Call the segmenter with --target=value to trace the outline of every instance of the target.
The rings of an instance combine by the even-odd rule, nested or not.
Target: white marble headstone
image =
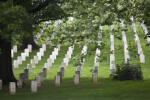
[[[55,76],[55,86],[60,86],[60,75],[56,75],[58,76]]]
[[[44,50],[45,49],[41,48],[40,49],[41,56],[44,56]]]
[[[48,68],[47,66],[48,70],[50,66],[51,67],[53,62],[52,59],[47,59],[47,63],[48,65],[47,64]]]
[[[21,65],[22,65],[22,59],[19,55],[19,57],[17,57],[18,64]]]
[[[32,52],[32,45],[30,43],[27,48],[29,49],[29,52]]]
[[[13,52],[16,53],[17,53],[17,45],[14,45],[13,48]]]
[[[44,63],[44,69],[45,67],[48,71],[49,70],[48,63]]]
[[[38,64],[38,56],[34,56],[35,64]]]
[[[140,55],[140,63],[145,63],[145,55],[141,54]]]
[[[31,64],[27,64],[27,68],[28,68],[30,74],[32,71],[32,65]]]
[[[50,55],[50,58],[54,64],[54,56],[52,55]]]
[[[37,81],[31,81],[31,91],[32,93],[36,93],[37,91]]]
[[[64,64],[65,62],[68,67],[69,58],[68,60],[68,58],[64,58],[63,60]]]
[[[26,54],[25,53],[21,53],[22,62],[23,61],[27,60],[26,59]]]
[[[42,48],[43,48],[45,52],[46,50],[46,44],[42,44]]]
[[[32,68],[35,68],[35,60],[33,59],[31,59],[31,62]]]
[[[74,84],[77,85],[79,84],[79,80],[80,76],[77,74],[75,74],[74,77]]]
[[[11,95],[17,94],[16,93],[16,83],[14,82],[10,82],[9,85],[9,91]]]
[[[41,60],[41,56],[42,56],[40,52],[37,53],[38,59],[39,60]]]
[[[98,77],[97,73],[92,73],[92,81],[93,83],[97,83],[98,81]]]
[[[25,49],[24,52],[26,55],[26,57],[29,57],[29,49]]]
[[[18,68],[18,61],[16,60],[14,60],[14,68]]]

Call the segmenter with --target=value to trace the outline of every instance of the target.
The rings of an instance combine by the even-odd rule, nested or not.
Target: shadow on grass
[[[107,78],[102,78],[100,77],[98,81],[98,83],[94,84],[92,83],[92,79],[90,78],[81,78],[80,84],[78,85],[74,85],[73,82],[73,78],[64,78],[62,83],[60,87],[55,87],[54,82],[54,80],[45,80],[41,87],[39,88],[37,93],[31,93],[30,90],[30,84],[31,80],[26,80],[26,85],[21,89],[17,89],[17,91],[16,95],[9,95],[8,90],[8,88],[5,89],[0,91],[0,100],[20,100],[18,99],[25,100],[101,100],[99,99],[104,100],[148,100],[150,97],[150,80],[140,81],[117,81]]]

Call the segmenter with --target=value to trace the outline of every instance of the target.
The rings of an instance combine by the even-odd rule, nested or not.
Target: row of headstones
[[[16,83],[16,82],[10,82],[9,85],[9,92],[11,95],[15,95],[16,94],[16,85],[17,87],[21,88],[20,87],[20,85],[18,87],[18,82],[17,82],[17,86]],[[37,88],[38,84],[37,81],[31,81],[31,92],[33,93],[37,92]],[[0,80],[0,89],[1,91],[3,87],[2,86],[2,80]]]
[[[138,51],[139,56],[140,54],[139,58],[140,56],[140,63],[145,63],[145,55],[143,54],[143,50],[142,50],[140,42],[139,37],[136,30],[136,26],[134,22],[133,21],[133,17],[131,18],[132,24],[132,29],[134,33],[134,38],[135,36],[134,40],[136,44]]]
[[[23,53],[21,53],[21,56],[18,56],[16,61],[15,59],[13,64],[14,66],[14,68],[18,68],[20,64],[21,66],[22,64],[23,63],[21,62],[26,61],[26,57],[29,57],[29,53],[32,52],[32,45],[28,45],[26,49],[25,48]]]
[[[98,82],[98,78],[99,64],[99,60],[100,54],[100,50],[97,48],[96,50],[94,62],[93,70],[92,77],[92,81],[93,83],[97,83]]]
[[[44,52],[46,51],[46,44],[42,44],[42,46],[39,50],[39,52],[37,52],[37,53],[34,57],[34,58],[30,60],[30,64],[27,64],[27,68],[29,69],[29,73],[33,72],[32,71],[32,68],[35,68],[37,66],[35,65],[39,63],[40,60],[41,62],[41,57],[44,56]]]
[[[98,81],[98,77],[99,65],[99,61],[100,53],[101,53],[98,47],[96,50],[94,61],[93,71],[92,76],[92,81],[93,83],[97,83]],[[98,37],[98,46],[101,46],[102,32],[102,27],[100,24],[99,28]]]
[[[110,75],[113,76],[115,72],[115,60],[114,47],[114,34],[113,32],[110,36],[110,53],[111,51],[110,58]],[[111,32],[112,32],[114,28],[113,29],[113,25],[111,25],[110,28]]]
[[[64,76],[64,71],[65,73],[66,67],[67,67],[72,54],[74,49],[74,44],[72,47],[71,45],[68,49],[67,54],[65,54],[65,58],[63,58],[63,62],[61,64],[60,70],[58,71],[56,76],[54,78],[55,82],[55,86],[60,86],[60,85],[62,81],[62,77]]]
[[[32,72],[32,68],[35,68],[35,65],[32,64],[32,63],[27,65],[27,68],[26,69],[24,69],[24,73],[21,73],[19,74],[19,78],[17,83],[19,88],[20,87],[21,89],[22,85],[23,85],[25,79],[28,79],[28,74]],[[41,84],[44,81],[44,77],[46,77],[47,76],[47,69],[52,66],[47,66],[45,68],[42,68],[42,72],[39,73],[39,75],[35,77],[35,80],[36,82],[33,82],[33,83],[31,82],[33,85],[31,85],[31,90],[33,86],[33,91],[34,91],[34,89],[36,86],[35,87],[33,83],[36,83],[37,82],[37,85],[39,87],[41,86]],[[52,60],[51,61],[54,61],[56,59],[56,57],[58,55],[58,51],[59,49],[58,48],[54,48],[54,51],[52,52],[52,55],[50,55],[50,59],[52,57]],[[42,48],[44,48],[44,51],[46,51],[46,45],[44,44],[42,45]],[[35,62],[37,65],[38,61],[40,60],[37,55],[37,59],[35,60]],[[43,50],[41,50],[43,52]],[[31,62],[33,61],[31,60]],[[53,64],[54,62],[52,62]],[[47,64],[50,65],[50,64]],[[38,54],[38,53],[37,53]],[[34,57],[35,58],[35,57]],[[41,57],[40,57],[41,58]],[[48,60],[47,60],[48,61]],[[51,64],[52,65],[52,64]]]
[[[44,78],[47,77],[47,70],[51,69],[49,68],[53,66],[52,65],[56,59],[57,56],[60,49],[60,47],[59,46],[62,46],[60,45],[58,45],[58,47],[59,48],[54,48],[54,52],[53,50],[52,55],[49,55],[51,56],[47,59],[47,63],[44,64],[44,68],[42,68],[42,72],[40,72],[38,76],[35,77],[35,81],[32,81],[31,84],[31,90],[32,92],[36,92],[37,91],[37,87],[41,87],[41,85],[44,81]]]
[[[77,66],[74,76],[74,84],[77,85],[79,84],[80,80],[81,73],[85,60],[85,58],[83,58],[83,62],[79,61],[81,62],[81,66]],[[82,54],[85,55],[87,54],[87,45],[84,45],[82,51],[81,52],[81,56]]]
[[[144,34],[147,35],[148,34],[148,30],[145,24],[143,23],[145,22],[141,23],[141,25],[144,31]],[[150,43],[150,37],[147,37],[147,42]]]
[[[11,50],[11,58],[15,57],[14,56],[14,53],[17,53],[18,49],[17,51],[17,45],[14,45],[12,49]]]
[[[130,59],[128,48],[126,36],[126,34],[124,30],[125,27],[124,22],[125,21],[121,20],[121,23],[120,23],[122,31],[122,40],[124,48],[124,55],[125,63],[127,63]]]
[[[35,68],[35,64],[37,64],[40,59],[38,58],[38,56],[34,57],[34,59],[31,59],[31,64],[27,64],[27,68],[26,69],[24,69],[24,72],[19,74],[19,79],[18,79],[17,84],[20,89],[24,83],[25,79],[28,79],[28,74],[32,72],[32,68]],[[40,48],[40,52],[41,53],[39,57],[41,58],[41,55],[44,56],[44,51],[46,51],[46,45],[44,44],[42,45],[42,48]],[[38,54],[39,52],[37,53]],[[31,49],[32,50],[32,49]],[[36,59],[35,59],[36,58]]]
[[[49,69],[52,65],[56,59],[57,56],[60,49],[61,44],[60,46],[59,44],[57,48],[54,48],[54,52],[53,50],[52,55],[51,54],[47,60],[47,63],[44,64],[44,68],[47,68],[49,71]]]

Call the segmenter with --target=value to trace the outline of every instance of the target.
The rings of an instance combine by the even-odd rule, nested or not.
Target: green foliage
[[[143,78],[142,70],[140,65],[132,65],[132,64],[128,62],[128,63],[125,64],[123,63],[120,65],[117,64],[117,67],[115,68],[117,68],[114,76],[113,77],[114,79],[119,80],[142,80]]]
[[[107,61],[107,57],[102,54],[101,53],[99,61],[101,62],[106,61]]]
[[[94,73],[98,72],[98,66],[93,66],[93,69],[90,70],[90,72]]]
[[[12,38],[12,40],[15,39],[20,39],[23,33],[24,34],[26,32],[25,27],[26,23],[28,19],[28,15],[26,11],[23,7],[19,6],[13,6],[11,2],[0,2],[0,37],[7,39],[9,41],[11,41]]]
[[[117,45],[114,47],[118,50],[121,50],[123,47],[121,45]]]
[[[83,54],[79,54],[81,55],[78,55],[73,58],[74,62],[73,61],[74,66],[77,66],[75,67],[80,66],[82,65],[84,60],[86,57],[87,56]]]
[[[130,52],[130,56],[135,58],[138,57],[138,53],[137,49],[136,44],[131,42],[130,40],[129,43],[129,44],[128,48],[131,53]]]

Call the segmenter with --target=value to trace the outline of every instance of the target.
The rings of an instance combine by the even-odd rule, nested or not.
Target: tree
[[[16,80],[13,73],[12,69],[11,52],[11,45],[12,39],[19,39],[24,33],[26,29],[25,28],[26,22],[28,19],[28,15],[23,7],[19,6],[13,6],[12,2],[4,2],[0,1],[0,66],[0,79],[2,79],[4,85],[8,85],[9,82],[16,82]]]
[[[33,35],[34,35],[33,33],[37,25],[42,22],[51,20],[55,20],[60,19],[66,16],[66,15],[62,9],[61,8],[61,4],[64,2],[61,0],[14,0],[14,5],[19,5],[23,6],[26,10],[30,18],[30,21],[27,27],[28,27],[27,30],[28,31],[24,36],[22,40],[22,49],[26,48],[28,44],[32,44],[33,48],[33,49],[37,49],[39,48],[37,44],[34,42]]]
[[[19,39],[23,38],[23,45],[25,48],[28,44],[32,44],[34,49],[38,48],[38,46],[34,43],[33,36],[33,32],[36,26],[37,25],[42,22],[44,21],[51,20],[55,20],[64,17],[65,15],[60,7],[58,6],[61,2],[58,0],[33,1],[33,0],[4,0],[0,1],[0,65],[1,63],[0,70],[0,79],[2,79],[4,85],[8,85],[8,83],[12,81],[16,82],[12,69],[11,50],[11,44],[14,39]]]

